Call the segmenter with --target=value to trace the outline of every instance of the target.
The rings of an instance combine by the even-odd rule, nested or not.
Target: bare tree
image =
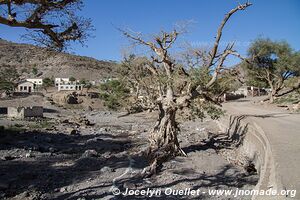
[[[81,0],[0,0],[0,23],[12,27],[23,27],[30,31],[25,37],[33,40],[37,43],[47,47],[55,49],[60,51],[65,49],[68,44],[72,41],[78,41],[82,43],[86,40],[92,27],[89,19],[85,19],[76,15],[76,11],[77,13],[83,5]]]
[[[178,63],[170,54],[170,50],[178,38],[181,33],[176,30],[168,33],[163,31],[153,39],[155,41],[148,41],[144,39],[141,34],[135,34],[125,30],[121,30],[124,35],[134,42],[144,46],[152,51],[151,61],[146,65],[153,78],[157,80],[156,91],[157,97],[156,102],[159,112],[158,120],[151,132],[149,137],[150,143],[148,154],[150,161],[150,165],[144,170],[143,175],[149,175],[154,174],[158,168],[165,160],[178,155],[186,156],[185,152],[181,149],[177,136],[179,131],[179,127],[175,117],[178,111],[186,108],[191,109],[193,102],[202,99],[201,102],[211,102],[218,103],[209,93],[218,79],[219,74],[224,70],[224,62],[229,55],[233,55],[242,58],[237,52],[233,50],[234,44],[228,44],[226,48],[220,51],[219,45],[222,35],[223,28],[231,16],[238,11],[246,9],[251,3],[246,3],[238,6],[227,13],[219,26],[213,47],[207,52],[195,52],[202,60],[200,68],[209,78],[208,80],[199,82],[195,80],[195,74],[192,74],[193,70],[187,70],[186,67]],[[200,81],[203,77],[196,77]]]

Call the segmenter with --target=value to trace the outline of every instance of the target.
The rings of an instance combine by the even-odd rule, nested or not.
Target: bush
[[[38,71],[36,67],[33,67],[32,70],[32,74],[37,75]]]
[[[120,108],[125,106],[126,104],[126,100],[130,91],[127,89],[123,83],[117,80],[112,80],[110,81],[109,81],[100,85],[100,97],[103,101],[104,99],[104,105],[113,110],[117,110]]]
[[[53,78],[47,78],[49,77],[43,79],[43,87],[45,90],[50,87],[54,86],[54,82],[55,82]]]
[[[71,82],[75,82],[76,80],[76,78],[72,76],[69,78],[70,83]]]

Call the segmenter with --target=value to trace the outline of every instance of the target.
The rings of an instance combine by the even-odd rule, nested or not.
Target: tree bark
[[[271,105],[274,101],[274,97],[271,91],[269,99],[269,103],[271,103]]]
[[[176,113],[177,109],[169,105],[163,105],[163,103],[159,103],[159,118],[153,129],[150,134],[150,146],[148,150],[148,155],[150,166],[144,169],[143,174],[145,176],[150,176],[157,173],[157,171],[161,167],[162,163],[176,156],[187,156],[184,152],[180,147],[179,142],[177,136],[179,131],[178,124],[176,121]]]

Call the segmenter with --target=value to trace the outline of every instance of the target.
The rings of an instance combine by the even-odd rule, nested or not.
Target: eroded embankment
[[[245,115],[230,115],[232,116],[227,116],[218,121],[218,124],[222,132],[225,132],[230,135],[234,137],[238,137],[241,144],[237,147],[239,152],[247,157],[255,166],[259,174],[259,180],[254,190],[265,191],[271,188],[273,190],[280,191],[284,189],[279,179],[276,171],[275,164],[272,152],[272,147],[270,144],[269,140],[261,127],[260,127],[254,122]],[[274,196],[256,196],[256,195],[251,198],[256,200],[265,199],[274,199]],[[288,199],[287,197],[283,196],[276,196],[275,199]]]

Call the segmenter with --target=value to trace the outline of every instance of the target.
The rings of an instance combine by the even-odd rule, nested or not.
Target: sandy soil
[[[14,124],[18,124],[20,130],[14,132],[0,129],[0,199],[7,199],[145,199],[145,196],[116,196],[112,195],[112,189],[118,188],[122,193],[127,189],[159,189],[164,190],[168,188],[177,189],[198,189],[202,191],[198,196],[158,195],[152,198],[164,199],[234,199],[227,196],[209,196],[207,193],[209,189],[252,189],[258,181],[258,174],[250,175],[245,169],[228,162],[220,153],[220,146],[217,139],[212,140],[216,135],[220,134],[215,123],[211,120],[184,122],[181,126],[182,131],[179,137],[182,147],[189,157],[178,157],[165,163],[158,175],[145,179],[141,179],[137,176],[147,164],[147,160],[142,152],[147,148],[147,135],[155,120],[156,113],[143,113],[120,117],[123,113],[104,111],[67,110],[59,108],[50,107],[58,112],[45,113],[46,119],[35,121],[12,121],[1,116],[0,125],[9,125],[11,129]],[[85,124],[79,119],[89,120],[90,124]],[[244,196],[239,199],[252,199],[248,196]],[[76,130],[76,134],[71,133],[70,130]]]

